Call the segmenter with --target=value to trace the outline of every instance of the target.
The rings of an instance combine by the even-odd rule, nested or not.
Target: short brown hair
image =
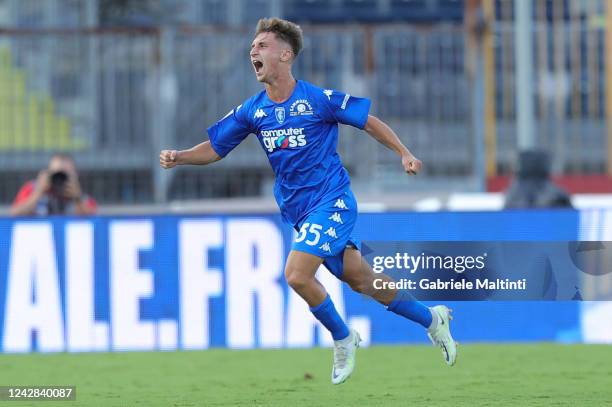
[[[299,25],[296,24],[289,21],[278,18],[263,18],[258,21],[256,29],[255,36],[265,32],[272,32],[281,40],[289,44],[291,48],[295,59],[301,50],[303,45],[303,35],[302,30]]]

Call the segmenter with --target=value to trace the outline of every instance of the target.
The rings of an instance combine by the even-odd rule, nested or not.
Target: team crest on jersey
[[[307,99],[298,99],[298,100],[294,101],[290,108],[290,116],[307,115],[312,115],[313,113],[312,107]]]
[[[285,111],[284,107],[280,106],[282,107],[276,107],[275,110],[275,116],[279,124],[283,124],[285,120]]]

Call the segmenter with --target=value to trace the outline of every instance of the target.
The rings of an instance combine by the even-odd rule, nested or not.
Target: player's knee
[[[286,280],[289,286],[298,292],[302,288],[306,287],[310,282],[312,278],[309,275],[298,268],[287,267],[285,270],[285,274]]]

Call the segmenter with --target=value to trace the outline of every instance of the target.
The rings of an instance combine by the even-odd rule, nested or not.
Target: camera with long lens
[[[52,194],[60,197],[64,195],[65,188],[68,180],[68,174],[63,171],[58,171],[51,174],[50,177],[51,190]]]

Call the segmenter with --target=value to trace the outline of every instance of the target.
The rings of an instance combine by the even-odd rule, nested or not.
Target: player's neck
[[[281,103],[286,101],[292,94],[297,83],[293,77],[290,72],[287,76],[283,76],[276,78],[276,80],[271,83],[266,83],[266,92],[269,99],[276,103]]]

